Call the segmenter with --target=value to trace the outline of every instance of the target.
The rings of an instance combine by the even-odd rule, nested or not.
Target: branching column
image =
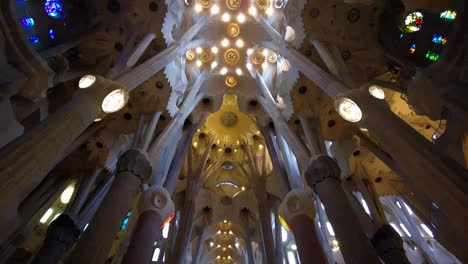
[[[296,243],[301,262],[302,263],[308,263],[312,260],[316,263],[327,263],[327,260],[323,251],[316,231],[313,218],[314,218],[316,209],[313,200],[313,192],[303,189],[295,189],[288,193],[281,204],[279,210],[280,214],[292,230]]]
[[[459,165],[456,161],[452,160],[436,150],[434,145],[389,110],[385,102],[372,97],[366,89],[354,90],[342,95],[339,100],[351,100],[363,113],[362,120],[357,123],[360,127],[366,127],[373,137],[395,161],[403,173],[399,176],[404,177],[409,186],[414,189],[415,194],[421,193],[429,198],[438,208],[439,214],[434,215],[433,224],[440,233],[436,234],[446,241],[459,241],[456,243],[465,243],[468,239],[468,228],[466,221],[468,214],[468,171]],[[443,222],[450,218],[450,224],[455,232],[445,232]],[[458,256],[468,258],[465,253],[459,252]]]
[[[21,202],[44,178],[47,174],[63,157],[62,155],[67,148],[95,119],[102,112],[101,107],[104,98],[111,92],[117,89],[126,89],[122,86],[107,80],[103,80],[88,88],[80,90],[69,104],[50,117],[43,123],[17,139],[0,152],[0,180],[2,184],[0,188],[0,242],[4,240],[12,232],[11,225],[17,214],[18,207]]]
[[[243,144],[243,148],[247,155],[249,162],[251,173],[249,174],[242,168],[245,175],[250,175],[253,183],[258,204],[258,208],[260,219],[263,242],[267,263],[277,263],[278,261],[275,257],[275,250],[271,224],[271,215],[268,204],[268,194],[266,188],[266,179],[268,173],[266,169],[267,163],[266,155],[268,150],[264,149],[263,158],[253,154],[252,147],[248,145],[247,141],[244,140]]]
[[[205,145],[205,149],[203,155],[199,161],[198,167],[195,173],[192,173],[193,169],[192,164],[192,149],[189,150],[189,172],[187,178],[187,188],[185,192],[185,201],[181,216],[174,246],[175,246],[174,251],[173,258],[169,263],[180,264],[185,263],[186,259],[187,251],[190,242],[192,227],[192,219],[194,218],[195,208],[195,198],[204,181],[214,170],[215,166],[211,164],[206,168],[209,153],[213,142],[210,142]]]
[[[341,250],[346,263],[381,263],[373,247],[362,228],[358,219],[355,214],[341,185],[340,176],[340,169],[333,159],[324,155],[317,155],[312,158],[306,171],[305,176],[308,183],[318,195],[323,203],[330,221],[335,231],[337,238],[342,245]]]
[[[122,155],[117,164],[115,179],[110,189],[101,204],[87,230],[83,235],[68,259],[68,263],[104,263],[117,233],[126,214],[139,190],[142,183],[149,179],[152,169],[147,157],[144,153],[137,149],[131,149]]]
[[[154,249],[154,244],[161,236],[161,229],[164,222],[173,212],[174,214],[175,207],[167,190],[160,186],[154,186],[145,190],[140,198],[138,211],[140,211],[136,228],[132,236],[130,244],[124,257],[122,263],[150,263],[151,261]]]

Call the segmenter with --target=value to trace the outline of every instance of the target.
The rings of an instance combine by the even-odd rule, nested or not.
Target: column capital
[[[118,161],[116,167],[116,174],[124,172],[130,172],[140,178],[144,182],[150,178],[152,171],[152,167],[150,163],[146,154],[142,151],[138,149],[130,149],[121,156]]]
[[[77,222],[74,216],[64,213],[55,220],[50,224],[47,230],[46,240],[51,240],[59,242],[65,246],[66,248],[70,248],[77,240],[81,232],[77,225]]]
[[[330,157],[326,155],[316,155],[311,158],[308,165],[306,171],[305,169],[304,175],[309,186],[315,190],[315,186],[323,181],[327,179],[332,179],[340,182],[340,175],[341,171],[335,160]]]
[[[154,211],[160,215],[163,222],[166,219],[175,211],[175,207],[174,203],[171,198],[169,193],[164,187],[160,186],[152,186],[145,190],[142,194],[139,201],[138,210],[140,215],[148,211]]]
[[[279,207],[279,213],[284,220],[288,223],[291,223],[293,218],[299,215],[303,215],[308,217],[314,219],[315,214],[316,210],[313,200],[314,193],[311,189],[307,188],[308,189],[295,189],[289,192],[285,197]]]

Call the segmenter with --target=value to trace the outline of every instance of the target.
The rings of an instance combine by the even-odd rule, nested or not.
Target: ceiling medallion
[[[226,127],[231,127],[237,124],[238,118],[236,114],[232,112],[225,112],[221,117],[221,123]]]
[[[265,56],[262,51],[258,51],[254,52],[251,56],[251,60],[253,64],[258,65],[262,64],[265,60]]]
[[[268,0],[257,0],[256,3],[257,8],[261,10],[265,10],[269,7],[269,3],[270,4]]]
[[[199,54],[199,58],[203,63],[207,63],[212,61],[213,59],[213,54],[207,49],[203,49],[201,53]]]
[[[196,55],[195,51],[193,50],[188,50],[186,53],[186,59],[190,61],[193,61],[195,59]]]
[[[225,82],[225,83],[227,86],[232,88],[236,86],[237,84],[237,79],[233,76],[227,76]]]
[[[210,8],[212,6],[213,2],[213,0],[198,0],[198,4],[202,6],[204,8]]]
[[[231,10],[236,10],[240,8],[242,4],[242,0],[226,0],[226,6]]]
[[[240,59],[240,55],[238,51],[232,48],[227,50],[226,51],[224,55],[225,62],[230,65],[235,65],[239,63]]]
[[[240,31],[240,27],[236,24],[234,23],[230,23],[227,28],[227,35],[231,37],[235,37],[239,35]]]
[[[273,64],[277,62],[277,57],[276,53],[270,53],[270,55],[268,57],[268,61]]]

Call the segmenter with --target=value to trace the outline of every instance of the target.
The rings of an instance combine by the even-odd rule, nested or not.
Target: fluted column
[[[101,204],[87,230],[83,235],[68,259],[68,263],[104,263],[117,233],[126,214],[139,190],[142,183],[149,179],[152,169],[147,157],[144,153],[137,149],[131,149],[122,155],[117,163],[115,179],[110,189]]]
[[[402,176],[416,195],[416,199],[421,199],[421,194],[428,197],[438,208],[432,224],[436,226],[436,230],[445,228],[443,222],[450,218],[449,228],[453,227],[452,231],[446,229],[438,234],[450,250],[456,250],[456,243],[462,244],[468,242],[468,228],[466,221],[468,214],[468,171],[456,162],[437,150],[434,145],[415,130],[390,111],[389,107],[384,100],[379,100],[371,96],[366,87],[360,90],[354,90],[342,95],[336,102],[337,106],[342,102],[347,100],[355,103],[351,112],[362,111],[362,118],[356,125],[367,128],[372,136],[391,157],[402,171]],[[467,257],[463,252],[457,252],[459,257]],[[451,245],[455,241],[459,241]]]
[[[302,263],[311,263],[309,262],[314,259],[314,263],[328,263],[324,253],[316,232],[313,218],[316,210],[313,202],[314,196],[312,190],[300,189],[296,189],[289,192],[284,199],[279,208],[280,214],[287,223],[293,232],[301,262]]]
[[[154,244],[161,236],[161,229],[163,226],[165,220],[169,218],[172,213],[174,213],[175,207],[167,190],[160,186],[153,186],[144,191],[139,202],[139,216],[135,231],[132,236],[130,244],[124,257],[122,263],[127,263],[131,264],[136,263],[150,263],[151,261],[154,249]]]
[[[17,139],[0,152],[0,180],[2,184],[0,188],[0,241],[4,240],[12,231],[10,227],[16,216],[18,207],[22,200],[43,180],[46,175],[63,157],[62,155],[70,144],[93,122],[98,115],[103,114],[101,107],[104,98],[113,91],[126,88],[119,84],[98,77],[96,83],[89,88],[79,90],[72,101],[42,123]]]
[[[30,263],[37,264],[51,264],[58,263],[61,258],[66,251],[76,242],[80,234],[80,230],[77,225],[76,221],[74,217],[68,214],[62,214],[49,225],[44,243],[32,262]]]
[[[341,186],[340,177],[340,169],[333,159],[324,155],[317,155],[312,158],[307,169],[304,174],[308,183],[318,195],[325,206],[328,217],[335,231],[337,238],[342,245],[341,250],[346,263],[381,263],[373,247],[362,228],[359,221],[354,212],[351,205],[348,200],[344,191]]]

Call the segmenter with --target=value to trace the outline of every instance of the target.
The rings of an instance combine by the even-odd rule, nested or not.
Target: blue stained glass
[[[51,39],[55,39],[56,36],[55,31],[54,29],[50,29],[49,32],[49,36]]]
[[[36,35],[32,35],[34,36],[29,36],[28,39],[32,44],[36,44],[39,43],[39,37]]]
[[[35,24],[35,20],[33,18],[29,17],[30,18],[25,18],[21,19],[21,22],[24,27],[27,28],[33,27]]]
[[[448,40],[444,37],[440,35],[436,34],[434,34],[432,38],[432,41],[433,43],[445,45],[447,41]]]
[[[45,10],[48,15],[49,16],[55,18],[63,18],[64,16],[63,6],[60,0],[46,0],[45,3],[45,7],[44,5]]]

